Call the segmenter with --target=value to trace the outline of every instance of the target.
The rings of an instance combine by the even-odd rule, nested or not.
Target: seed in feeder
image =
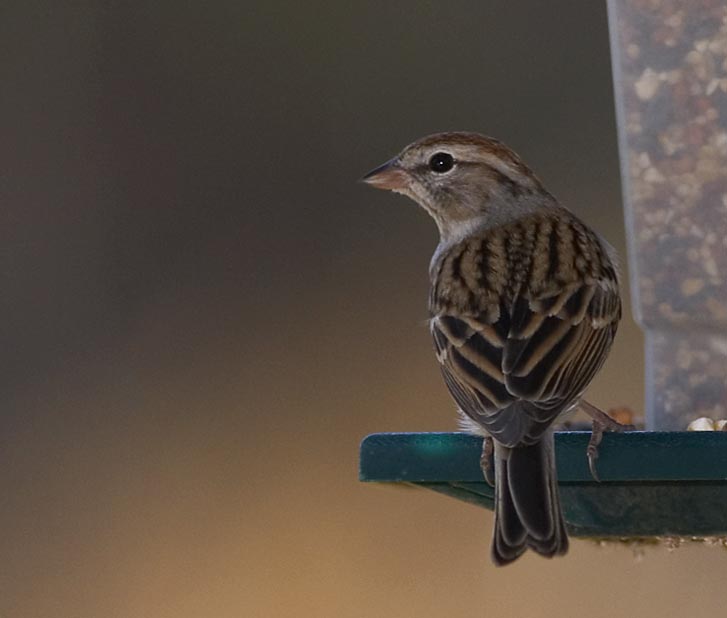
[[[638,97],[642,100],[650,100],[656,93],[660,84],[659,76],[651,69],[646,69],[640,78],[636,82],[634,86]]]
[[[651,183],[663,183],[665,180],[664,176],[655,168],[651,167],[644,173],[644,181]]]
[[[703,279],[697,278],[688,278],[681,282],[680,288],[682,293],[687,297],[692,296],[700,292],[704,287],[705,283]]]
[[[689,61],[689,56],[696,53],[697,57],[701,59],[701,55],[707,50],[709,44],[709,40],[700,40],[695,43],[694,47],[697,52],[690,52],[687,58]]]
[[[709,418],[705,417],[701,417],[696,419],[689,423],[686,431],[715,431],[715,424],[713,420]]]
[[[718,277],[719,273],[718,268],[716,262],[713,257],[711,257],[704,261],[704,269],[707,274],[711,277]]]

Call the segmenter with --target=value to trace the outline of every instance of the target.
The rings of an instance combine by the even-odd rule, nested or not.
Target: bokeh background
[[[0,616],[27,617],[528,616],[708,615],[720,609],[726,554],[713,548],[651,549],[640,558],[630,550],[575,542],[567,559],[549,562],[530,555],[504,571],[489,564],[491,513],[426,492],[361,485],[356,479],[359,440],[370,432],[452,430],[456,414],[440,380],[426,327],[427,263],[436,242],[435,226],[411,202],[356,184],[357,178],[423,134],[446,129],[478,130],[501,138],[522,154],[559,198],[625,254],[605,4],[578,0],[458,2],[153,2],[60,3],[6,0],[0,8],[0,253],[2,284],[0,403]],[[603,407],[626,405],[641,410],[643,370],[640,333],[627,315],[610,360],[590,390],[590,400]]]

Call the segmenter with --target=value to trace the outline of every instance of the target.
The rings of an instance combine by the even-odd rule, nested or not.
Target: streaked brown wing
[[[536,440],[561,412],[580,395],[603,363],[612,342],[620,315],[620,302],[616,281],[601,281],[586,285],[572,285],[556,296],[533,299],[519,295],[510,306],[484,312],[475,317],[440,314],[431,319],[431,329],[446,384],[462,411],[484,427],[500,441],[509,444]]]

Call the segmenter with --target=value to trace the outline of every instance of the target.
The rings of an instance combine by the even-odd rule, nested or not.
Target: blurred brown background
[[[444,129],[477,130],[502,138],[522,154],[556,195],[624,252],[605,7],[602,2],[509,0],[464,3],[321,2],[89,3],[77,9],[29,0],[0,6],[0,175],[3,344],[0,428],[0,616],[15,617],[539,616],[704,615],[717,610],[727,554],[701,547],[650,551],[638,562],[630,550],[575,542],[567,559],[550,562],[532,556],[498,572],[488,563],[491,513],[426,492],[388,489],[357,483],[357,444],[367,432],[452,430],[456,414],[438,375],[426,326],[427,264],[436,242],[435,225],[410,202],[357,185],[355,180],[420,135]],[[589,393],[594,404],[641,406],[641,335],[628,318],[610,360]]]

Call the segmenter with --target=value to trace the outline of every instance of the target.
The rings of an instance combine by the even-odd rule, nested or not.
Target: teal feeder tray
[[[689,537],[727,536],[727,432],[646,432],[606,433],[599,448],[597,467],[600,483],[590,476],[586,455],[590,432],[557,432],[555,436],[556,457],[562,505],[569,532],[576,537],[621,539],[670,536]],[[464,433],[383,433],[366,436],[360,447],[360,480],[366,482],[399,483],[421,487],[489,509],[493,508],[494,490],[484,481],[479,463],[482,446],[482,438]]]

